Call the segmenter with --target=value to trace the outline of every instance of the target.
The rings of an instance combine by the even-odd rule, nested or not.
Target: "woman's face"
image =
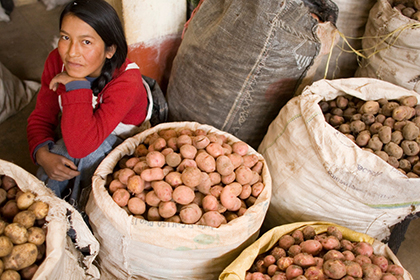
[[[69,14],[63,17],[60,33],[60,38],[58,44],[58,51],[63,62],[67,73],[70,76],[78,78],[93,77],[98,77],[100,74],[106,58],[111,59],[115,52],[115,47],[113,47],[106,49],[104,42],[94,29],[88,24],[72,14]]]

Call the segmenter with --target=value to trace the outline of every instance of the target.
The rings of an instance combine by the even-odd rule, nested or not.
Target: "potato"
[[[369,100],[371,101],[366,101],[361,107],[359,111],[360,111],[361,114],[377,114],[379,111],[380,105],[377,101]]]
[[[130,193],[134,195],[139,194],[143,192],[145,186],[145,182],[144,181],[141,177],[140,175],[134,175],[130,177],[129,178],[127,182],[127,189]]]
[[[306,268],[311,266],[315,266],[315,260],[313,256],[313,255],[306,253],[297,253],[293,258],[294,265],[295,264],[301,266],[302,268]]]
[[[212,182],[210,177],[208,173],[204,172],[201,172],[201,181],[199,185],[197,185],[195,189],[202,193],[206,195],[209,194],[212,186]]]
[[[363,279],[370,280],[376,280],[374,279],[380,280],[382,276],[382,272],[380,268],[376,265],[367,263],[362,265],[363,277]]]
[[[16,200],[8,200],[4,206],[2,208],[1,214],[5,219],[12,220],[15,215],[19,212],[19,208],[18,208]]]
[[[170,201],[172,198],[173,189],[172,188],[167,182],[163,181],[155,181],[153,182],[152,183],[152,187],[157,197],[162,201]]]
[[[342,260],[331,259],[326,261],[325,261],[323,265],[323,270],[325,275],[333,279],[340,279],[346,275],[346,267]]]
[[[175,215],[177,211],[177,207],[174,201],[162,201],[159,203],[158,210],[159,214],[162,218],[166,219],[171,217]]]
[[[44,243],[46,238],[46,236],[45,232],[42,228],[38,227],[31,227],[27,229],[28,235],[28,242],[32,243],[36,245],[40,245]]]
[[[162,217],[160,216],[158,207],[150,207],[147,212],[147,220],[150,221],[161,221],[162,219]]]
[[[420,128],[416,126],[416,124],[410,121],[406,123],[402,129],[402,134],[405,140],[414,140],[418,137],[419,137],[420,132]]]
[[[13,219],[13,223],[18,223],[22,225],[27,229],[31,227],[35,224],[36,217],[33,211],[26,210],[18,213],[17,213]]]
[[[0,257],[2,257],[6,256],[11,253],[13,246],[13,244],[9,237],[5,236],[0,236]]]
[[[371,244],[366,242],[358,242],[354,247],[353,252],[357,255],[363,255],[369,257],[371,257],[373,253],[373,248]]]
[[[203,135],[197,135],[199,136],[194,136],[192,139],[192,143],[196,149],[205,149],[210,143],[210,141],[207,136]]]
[[[238,197],[243,189],[238,190],[237,186],[239,185],[234,183],[225,186],[220,195],[220,201],[223,206],[226,207],[227,210],[232,211],[236,211],[240,209],[241,207],[241,201]]]
[[[26,228],[22,225],[18,223],[12,223],[8,225],[7,225],[5,229],[4,230],[4,235],[8,237],[13,244],[22,244],[26,242],[27,242],[28,237],[28,233]]]
[[[363,277],[363,273],[361,265],[359,263],[352,261],[345,261],[344,263],[346,267],[346,271],[347,275],[357,278],[361,278]]]
[[[39,267],[37,264],[33,264],[29,266],[21,270],[20,269],[20,274],[23,280],[28,280],[32,279]]]
[[[191,188],[184,185],[180,185],[174,189],[172,194],[172,198],[175,202],[179,204],[184,205],[190,204],[194,200],[195,196],[194,190]]]
[[[201,182],[202,177],[200,168],[195,167],[188,167],[182,172],[181,177],[181,178],[185,186],[194,187],[198,186]]]
[[[409,106],[399,106],[393,110],[392,113],[392,118],[397,121],[399,121],[408,120],[411,116],[412,118],[412,112]]]
[[[23,244],[15,245],[13,248],[11,253],[3,258],[4,267],[6,270],[11,269],[16,270],[20,270],[29,266],[35,263],[38,253],[37,246],[31,243],[25,243]]]
[[[182,157],[182,158],[193,159],[196,157],[197,153],[197,148],[191,144],[183,144],[185,145],[181,146],[179,150]]]
[[[131,197],[128,201],[127,206],[129,211],[134,215],[142,215],[146,210],[146,206],[145,201],[138,197]]]
[[[216,162],[215,158],[208,153],[206,152],[200,152],[202,153],[198,153],[195,159],[197,166],[202,171],[210,173],[216,170]]]
[[[286,278],[289,279],[293,279],[301,275],[303,275],[303,271],[302,267],[293,264],[288,267],[287,266],[286,273]]]
[[[179,135],[177,139],[177,144],[178,148],[179,148],[186,144],[191,145],[192,143],[192,138],[191,136],[186,134],[181,134],[183,135]]]
[[[176,167],[181,163],[182,159],[181,155],[177,153],[172,151],[165,156],[165,160],[166,164],[172,167]]]
[[[402,149],[404,154],[408,156],[416,156],[418,153],[419,155],[420,148],[419,144],[417,142],[408,140],[403,140],[400,145]]]
[[[2,183],[2,188],[7,191],[12,188],[15,187],[16,187],[16,183],[14,179],[11,177],[7,175],[3,175],[2,179],[1,177]]]
[[[146,194],[145,199],[146,204],[153,207],[157,207],[161,201],[159,197],[158,197],[153,189]]]
[[[13,270],[4,270],[0,277],[0,280],[20,280],[21,278],[20,274],[17,271]]]
[[[130,198],[130,193],[125,189],[118,189],[113,193],[112,198],[117,205],[121,207],[125,207],[127,205],[128,201]]]
[[[331,236],[327,236],[324,240],[323,238],[320,242],[325,250],[338,250],[341,246],[340,241],[337,237],[330,235]]]
[[[193,203],[186,205],[182,206],[180,211],[179,214],[181,221],[186,224],[191,224],[195,223],[200,220],[200,219],[202,216],[202,211],[198,205],[194,203]]]
[[[34,203],[36,195],[33,193],[29,191],[25,192],[16,199],[17,205],[20,210],[25,210]]]
[[[148,169],[149,167],[147,163],[144,158],[144,160],[140,160],[133,168],[133,170],[136,174],[140,175],[142,171]]]
[[[290,234],[285,234],[287,235],[284,235],[279,238],[278,245],[279,247],[287,251],[290,247],[294,244],[295,240]]]
[[[231,160],[228,156],[222,155],[216,159],[216,168],[217,172],[223,176],[233,173],[235,168]]]
[[[9,224],[8,223],[0,218],[0,235],[4,233],[4,231],[5,227]]]
[[[113,179],[109,184],[108,189],[111,194],[112,194],[118,189],[122,189],[126,188],[126,185],[122,184],[118,179]]]
[[[199,225],[203,225],[210,226],[216,228],[217,228],[221,225],[227,223],[227,221],[225,217],[217,211],[208,211],[203,214],[198,223]]]
[[[232,152],[237,154],[241,156],[243,156],[247,154],[249,149],[249,145],[242,141],[239,141],[232,144]]]
[[[373,264],[378,266],[384,274],[387,271],[389,263],[388,259],[384,256],[378,255],[373,254],[371,257],[372,263]]]
[[[118,180],[125,185],[127,185],[128,180],[131,176],[135,175],[135,173],[132,169],[128,168],[125,168],[121,169],[118,176]]]
[[[392,142],[390,142],[385,145],[383,150],[391,157],[395,157],[397,160],[401,158],[402,157],[404,152],[402,148],[398,145]]]
[[[149,182],[160,180],[163,180],[165,176],[164,175],[162,168],[156,167],[155,168],[151,168],[143,170],[140,175],[143,180]]]

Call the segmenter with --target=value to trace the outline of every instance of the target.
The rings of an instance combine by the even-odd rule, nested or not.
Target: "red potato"
[[[133,171],[137,174],[140,175],[142,171],[149,168],[149,166],[148,166],[146,161],[145,160],[141,160],[133,167]]]
[[[196,148],[191,144],[185,144],[181,146],[179,150],[182,157],[182,158],[193,159],[196,157],[197,153],[197,148]]]
[[[282,248],[287,251],[292,245],[294,245],[295,240],[294,239],[290,234],[285,234],[287,235],[284,235],[279,238],[278,245],[281,249]]]
[[[176,130],[172,129],[165,129],[160,131],[159,130],[158,135],[167,141],[168,140],[173,137],[177,137],[177,134]]]
[[[175,215],[167,219],[165,219],[165,221],[170,222],[177,223],[181,223],[181,220],[179,216],[177,215]]]
[[[146,194],[145,199],[146,204],[152,207],[157,207],[161,201],[153,189]]]
[[[219,207],[219,203],[218,199],[214,196],[210,194],[208,195],[207,195],[203,198],[202,203],[203,210],[206,212],[211,211],[217,211]]]
[[[195,160],[187,159],[183,159],[181,163],[180,163],[176,169],[176,171],[181,172],[182,172],[188,167],[197,167],[197,162]]]
[[[315,237],[316,233],[313,227],[311,226],[305,226],[302,230],[303,236],[304,234],[304,239],[306,240],[313,239]]]
[[[169,173],[174,171],[174,168],[167,165],[165,165],[162,169],[164,176],[166,177]]]
[[[284,249],[277,246],[275,246],[272,250],[271,248],[270,254],[274,256],[276,259],[276,261],[282,257],[285,257],[286,255],[286,251]]]
[[[202,152],[198,153],[195,159],[197,166],[202,171],[210,173],[216,170],[216,162],[215,158],[206,152]]]
[[[182,173],[181,176],[181,178],[184,184],[185,185],[193,188],[197,186],[201,183],[202,177],[202,173],[200,169],[196,167],[186,167]]]
[[[180,211],[179,214],[181,221],[186,224],[193,224],[199,221],[202,216],[202,211],[198,205],[194,203],[193,203],[186,205],[182,206]]]
[[[127,185],[127,189],[131,194],[135,195],[143,192],[145,184],[144,180],[138,175],[132,175],[128,180]]]
[[[135,173],[132,169],[128,168],[123,168],[122,170],[121,168],[119,175],[118,174],[118,179],[122,184],[127,185],[128,180],[131,176],[135,175]]]
[[[177,153],[172,151],[165,156],[165,160],[166,164],[172,167],[176,167],[181,163],[182,159],[181,155]]]
[[[250,197],[251,193],[252,193],[252,189],[251,185],[247,184],[242,186],[242,190],[240,194],[239,193],[239,198],[243,200],[245,200]]]
[[[341,246],[340,242],[337,237],[331,235],[329,236],[328,236],[320,242],[325,250],[339,249]]]
[[[325,277],[322,269],[318,267],[314,266],[311,266],[306,269],[304,275],[305,276],[307,280],[323,280]]]
[[[168,147],[169,148],[166,148],[161,151],[162,155],[164,155],[165,157],[166,160],[166,157],[169,153],[173,153],[174,151],[173,149]]]
[[[381,280],[398,280],[397,277],[390,273],[384,273],[382,276]]]
[[[276,258],[274,256],[270,255],[266,255],[263,260],[264,262],[264,264],[263,265],[268,268],[271,265],[276,263]]]
[[[244,160],[242,156],[236,153],[232,153],[226,156],[231,160],[231,161],[234,166],[234,169],[238,168],[239,166],[243,165]]]
[[[335,259],[341,260],[344,261],[345,259],[343,253],[337,250],[331,249],[333,250],[329,250],[323,255],[324,260]]]
[[[365,264],[366,263],[370,263],[372,262],[370,258],[370,257],[363,255],[356,255],[354,261],[360,264],[361,265]]]
[[[224,155],[224,150],[221,144],[212,142],[205,148],[206,152],[215,158],[220,157],[218,156]]]
[[[368,280],[380,280],[382,276],[382,272],[380,268],[376,265],[367,263],[362,265],[363,277],[363,279]]]
[[[352,261],[356,258],[355,257],[353,253],[349,250],[346,250],[342,252],[343,255],[345,260]]]
[[[251,191],[252,196],[257,197],[259,196],[264,189],[265,185],[261,182],[258,182],[252,185],[252,193]]]
[[[127,205],[129,211],[134,215],[142,215],[146,210],[146,205],[144,201],[140,198],[136,197],[133,197],[129,199]]]
[[[340,241],[341,247],[344,251],[345,250],[353,251],[354,247],[354,244],[350,241],[346,239],[343,239]]]
[[[394,275],[401,276],[405,275],[404,274],[404,270],[401,266],[394,264],[390,264],[388,267],[386,272],[391,273]]]
[[[249,145],[242,141],[239,141],[232,144],[232,149],[233,153],[236,153],[240,155],[241,156],[243,156],[247,154],[249,150]]]
[[[329,226],[327,229],[327,234],[330,235],[334,236],[339,240],[341,241],[343,237],[342,233],[337,227],[333,226]]]
[[[346,275],[346,267],[344,263],[340,260],[336,260],[332,259],[324,262],[323,267],[324,274],[329,277],[333,279],[340,279]]]
[[[177,207],[175,202],[171,201],[163,201],[159,203],[158,210],[160,216],[165,219],[169,218],[175,215],[177,211]]]
[[[295,264],[305,268],[316,265],[314,257],[310,254],[304,253],[297,253],[293,258],[294,265]]]
[[[291,245],[287,251],[288,255],[292,257],[296,256],[297,254],[301,253],[301,249],[300,245],[296,244],[292,244],[294,245]]]
[[[203,135],[197,135],[199,136],[194,136],[192,139],[192,144],[198,149],[205,149],[210,142],[210,141],[207,136]]]
[[[216,197],[216,198],[220,198],[220,195],[224,188],[222,185],[215,185],[210,188],[210,194]]]
[[[163,171],[162,168],[155,167],[157,168],[151,168],[143,170],[140,174],[141,178],[145,181],[150,182],[154,181],[163,180],[165,176]]]
[[[192,188],[182,185],[180,185],[173,190],[172,194],[172,198],[175,202],[179,204],[184,205],[190,204],[194,200],[195,196],[194,190]]]
[[[142,143],[138,145],[135,150],[134,155],[135,157],[139,157],[146,156],[149,151],[148,150],[145,144]]]
[[[232,211],[236,211],[240,209],[241,207],[241,200],[237,197],[239,196],[241,189],[238,194],[238,189],[235,184],[231,184],[225,186],[220,195],[220,201],[223,206],[226,207],[227,210]]]
[[[249,184],[253,178],[253,174],[252,170],[248,167],[244,166],[240,166],[235,170],[236,180],[239,183],[243,185],[245,184]]]
[[[221,175],[219,173],[215,172],[211,172],[207,175],[209,175],[211,182],[211,184],[212,186],[217,185],[221,183]]]
[[[177,137],[173,137],[168,140],[167,141],[167,147],[173,149],[173,151],[177,151],[179,150],[178,147],[178,142],[177,144],[178,139]]]
[[[172,187],[176,187],[182,185],[181,173],[180,173],[176,171],[171,171],[173,172],[168,173],[165,178],[165,181],[171,185]]]
[[[192,144],[192,140],[191,136],[186,134],[181,134],[183,135],[179,135],[177,139],[177,144],[178,148],[179,148],[186,144],[190,145]]]
[[[141,160],[137,157],[133,156],[133,157],[127,159],[125,163],[125,167],[132,169],[134,168],[134,166]]]
[[[259,159],[257,155],[255,154],[248,154],[243,156],[243,165],[247,167],[252,168],[259,162]]]
[[[345,261],[344,263],[346,267],[346,274],[350,276],[358,278],[362,278],[363,277],[363,273],[362,268],[359,263],[351,261]]]
[[[323,249],[322,244],[317,240],[309,239],[304,241],[300,244],[302,252],[314,255],[318,255],[321,251]]]
[[[277,261],[277,265],[281,271],[286,271],[286,270],[289,266],[293,264],[293,258],[291,257],[286,256],[284,257],[280,257]]]
[[[160,151],[167,147],[166,146],[167,144],[165,139],[161,137],[157,137],[153,142],[149,144],[149,151]]]
[[[388,268],[389,263],[388,259],[384,256],[378,255],[373,254],[371,257],[372,263],[373,264],[377,265],[381,270],[382,272],[386,272]]]
[[[113,193],[112,198],[115,202],[116,202],[118,206],[122,207],[126,206],[130,197],[130,193],[125,189],[118,189]]]
[[[211,226],[212,227],[217,228],[221,225],[227,223],[227,221],[225,217],[217,211],[208,211],[203,214],[198,223],[198,224],[203,225]]]
[[[234,166],[232,162],[229,157],[225,155],[220,155],[216,160],[216,169],[218,173],[222,175],[222,176],[232,174],[230,173],[234,172]]]
[[[161,153],[158,151],[151,151],[153,152],[149,152],[146,156],[146,161],[149,167],[152,168],[160,168],[164,166],[166,162],[165,161],[165,156]]]
[[[286,275],[284,272],[279,272],[281,273],[277,273],[270,279],[273,280],[287,280]],[[321,280],[320,278],[319,280]]]
[[[167,202],[165,201],[170,201],[172,198],[173,189],[172,188],[167,182],[163,181],[155,181],[153,182],[152,183],[152,187],[157,197],[162,201]]]
[[[366,242],[358,242],[355,246],[353,250],[353,253],[357,255],[365,255],[363,256],[371,257],[373,253],[373,248],[371,244]]]
[[[127,188],[125,187],[127,186],[122,183],[117,179],[113,179],[109,185],[108,188],[110,193],[112,194],[118,189],[122,189]]]
[[[162,219],[162,217],[160,216],[158,207],[150,207],[147,212],[147,220],[150,221],[161,221]]]
[[[232,174],[226,175],[221,177],[221,182],[226,185],[227,185],[234,182],[236,178],[236,173],[234,172],[230,173]]]
[[[303,271],[302,267],[301,267],[297,265],[290,265],[286,270],[286,277],[288,280],[293,279],[301,275],[303,275]]]
[[[304,239],[303,232],[301,230],[298,229],[294,230],[291,234],[291,235],[295,240],[295,244],[299,244],[300,246],[300,243],[304,241]]]
[[[224,150],[224,155],[228,155],[232,153],[232,149],[231,145],[227,144],[228,143],[223,143],[222,146]]]

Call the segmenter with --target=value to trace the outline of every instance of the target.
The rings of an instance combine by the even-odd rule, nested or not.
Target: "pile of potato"
[[[256,154],[249,153],[249,146],[244,142],[229,143],[227,137],[221,134],[209,133],[200,129],[194,130],[184,128],[182,129],[163,129],[146,137],[142,144],[138,145],[133,155],[123,157],[108,178],[106,186],[114,201],[131,215],[150,221],[165,221],[188,224],[196,224],[217,227],[234,219],[244,214],[247,209],[253,205],[265,186],[261,177],[263,162]]]
[[[360,279],[383,280],[403,280],[404,269],[384,256],[375,254],[372,245],[367,242],[353,242],[347,239],[343,238],[342,232],[335,226],[329,226],[326,233],[316,234],[314,229],[310,226],[305,226],[302,230],[298,229],[289,234],[281,236],[276,245],[267,252],[258,256],[250,269],[246,272],[246,276],[245,280],[288,280],[292,279],[299,280],[311,280],[336,279],[351,280]]]
[[[351,139],[360,147],[377,155],[394,167],[411,178],[419,178],[420,174],[420,164],[419,160],[420,142],[420,105],[417,105],[417,98],[413,96],[404,97],[399,100],[390,100],[382,99],[375,101],[366,101],[350,96],[339,96],[335,99],[330,101],[321,101],[319,104],[327,122]]]
[[[35,200],[36,195],[31,192],[24,192],[20,190],[13,178],[6,175],[0,175],[0,216],[0,279],[5,280],[32,279],[39,266],[45,258],[46,246],[45,242],[46,238],[45,219],[48,213],[49,207],[46,203]]]
[[[397,9],[398,10],[405,16],[412,19],[416,20],[420,20],[420,0],[394,0],[392,3],[392,7]]]

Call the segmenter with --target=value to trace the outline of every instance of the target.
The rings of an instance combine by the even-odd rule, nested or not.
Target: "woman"
[[[67,3],[60,17],[60,36],[57,48],[50,53],[46,61],[35,108],[28,119],[27,134],[31,156],[34,162],[40,166],[37,176],[60,197],[65,199],[78,208],[78,201],[88,198],[80,194],[83,189],[91,184],[92,175],[103,158],[117,145],[122,142],[122,136],[128,136],[138,132],[139,126],[145,125],[148,104],[147,95],[138,66],[127,59],[127,45],[122,25],[115,10],[105,0],[78,0]],[[63,137],[56,138],[57,127]]]

